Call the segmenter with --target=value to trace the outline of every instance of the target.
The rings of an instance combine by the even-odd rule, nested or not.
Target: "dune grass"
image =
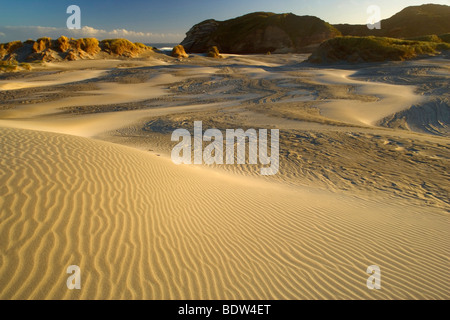
[[[22,47],[23,45],[24,44],[20,41],[12,41],[14,42],[4,43],[0,44],[0,59],[2,59],[6,56],[11,54],[16,50]]]
[[[141,52],[153,51],[153,48],[142,43],[137,42],[133,43],[125,39],[108,39],[100,42],[95,38],[85,38],[77,39],[71,38],[61,35],[58,39],[54,40],[48,37],[44,37],[40,38],[35,41],[30,39],[23,43],[20,41],[15,41],[7,43],[0,43],[0,61],[5,60],[18,59],[22,62],[27,62],[36,60],[40,61],[63,60],[67,60],[71,61],[80,59],[91,58],[102,51],[112,55],[117,55],[127,57],[137,57]],[[30,69],[26,64],[22,67],[13,63],[4,62],[1,67],[1,71],[10,71],[22,68],[26,70]],[[27,48],[19,52],[17,50],[24,46]]]
[[[51,38],[47,37],[43,37],[36,40],[33,45],[33,52],[37,52],[35,53],[41,52],[49,48],[51,48],[52,44]]]
[[[151,50],[154,48],[145,45],[145,44],[139,42],[135,42],[134,44],[138,49],[143,50]]]
[[[30,71],[32,68],[30,64],[28,63],[20,63],[13,59],[14,60],[6,61],[0,61],[0,72],[13,72],[23,70]]]
[[[436,43],[444,42],[436,35],[426,35],[424,36],[408,38],[405,40],[417,41],[434,42],[438,42]]]
[[[93,38],[83,38],[81,39],[75,40],[74,46],[75,45],[76,50],[82,50],[89,54],[93,55],[98,53],[100,51],[99,42],[97,39]]]
[[[147,50],[151,50],[152,48],[145,45],[141,43],[133,43],[129,40],[119,38],[121,39],[108,39],[101,41],[100,45],[102,46],[102,49],[108,53],[123,56],[133,56]]]
[[[439,35],[439,38],[443,41],[441,42],[450,43],[450,33],[445,34]]]
[[[415,58],[422,55],[434,55],[439,53],[439,51],[450,49],[450,45],[446,43],[428,41],[408,40],[403,40],[391,38],[369,36],[369,37],[344,36],[331,39],[321,44],[319,48],[311,55],[308,61],[314,63],[329,63],[341,61],[352,62],[352,63],[361,62],[401,61]]]
[[[211,47],[208,51],[207,56],[213,58],[224,58],[220,54],[219,50],[217,46],[215,46]]]
[[[14,41],[8,43],[0,44],[0,50],[7,50],[5,51],[9,54],[13,52],[24,45],[23,44],[21,41]]]
[[[178,45],[174,47],[172,51],[172,56],[178,58],[187,58],[188,56],[185,51],[184,47],[182,45]]]
[[[64,36],[60,36],[57,40],[57,49],[61,52],[65,52],[70,49],[70,42],[68,38]]]
[[[16,63],[8,61],[0,61],[0,71],[3,72],[12,72],[18,70],[18,65],[16,61]]]

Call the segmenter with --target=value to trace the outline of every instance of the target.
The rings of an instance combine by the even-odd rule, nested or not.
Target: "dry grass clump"
[[[136,55],[145,50],[151,49],[150,48],[141,43],[133,43],[126,39],[106,39],[101,42],[102,49],[106,52],[111,54],[115,54],[121,56],[131,57]]]
[[[28,63],[20,63],[19,66],[25,70],[30,71],[31,71],[32,68],[30,64]]]
[[[47,48],[51,48],[51,38],[47,37],[43,37],[36,40],[33,45],[33,52],[39,53],[47,49]]]
[[[64,59],[68,61],[73,61],[78,60],[78,56],[76,52],[74,51],[76,50],[70,50],[67,54],[65,58]]]
[[[186,54],[184,47],[182,45],[178,45],[174,47],[172,51],[172,57],[181,58],[187,58],[189,57],[187,53]]]
[[[143,51],[149,50],[153,50],[153,48],[145,45],[145,44],[137,42],[135,42],[134,45],[139,49]]]
[[[39,38],[36,41],[28,40],[24,43],[20,41],[16,41],[0,44],[0,60],[11,60],[19,58],[20,62],[37,60],[40,61],[51,61],[64,59],[69,61],[81,59],[91,59],[103,49],[106,53],[128,57],[134,57],[142,52],[154,50],[153,48],[137,42],[133,43],[125,39],[117,39],[105,40],[100,43],[96,38],[83,38],[79,39],[69,38],[62,35],[58,39],[54,40],[48,37]],[[2,69],[14,69],[15,64],[2,64]],[[27,46],[19,52],[16,51],[24,45]],[[29,67],[25,65],[23,67],[26,71]]]
[[[32,68],[30,64],[26,63],[19,63],[14,59],[12,59],[8,61],[0,61],[0,72],[13,72],[23,70],[30,71]]]
[[[99,42],[97,39],[93,38],[83,38],[77,40],[71,41],[73,44],[75,49],[78,50],[82,50],[87,53],[92,55],[96,54],[100,51]]]
[[[213,58],[223,58],[223,57],[220,53],[217,46],[215,46],[211,47],[208,51],[207,56]]]
[[[57,46],[56,44],[57,50],[59,50],[61,52],[65,52],[70,49],[70,42],[68,38],[64,36],[60,36],[57,40]]]
[[[0,71],[3,72],[12,72],[18,70],[18,66],[16,61],[16,63],[8,61],[0,61]]]
[[[12,42],[0,44],[0,56],[4,56],[12,53],[16,50],[23,46],[23,43],[20,41],[14,41]]]

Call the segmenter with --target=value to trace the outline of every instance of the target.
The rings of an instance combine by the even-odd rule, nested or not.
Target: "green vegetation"
[[[440,44],[435,47],[439,50],[446,50],[447,47],[446,44],[450,44],[450,34],[444,34],[439,36],[435,35],[429,35],[411,38],[410,38],[406,40],[419,41],[432,42]]]
[[[417,41],[435,42],[442,42],[442,40],[436,35],[426,35],[424,36],[414,37],[406,39],[406,40]]]
[[[442,42],[449,43],[450,43],[450,33],[445,34],[441,35],[438,37],[440,38]]]
[[[425,41],[421,41],[403,40],[391,38],[375,37],[371,36],[367,37],[344,36],[331,39],[323,43],[310,57],[308,61],[314,63],[331,63],[341,61],[356,63],[359,62],[375,62],[392,60],[395,61],[401,61],[411,59],[421,55],[434,55],[443,50],[450,50],[450,44],[444,43]]]

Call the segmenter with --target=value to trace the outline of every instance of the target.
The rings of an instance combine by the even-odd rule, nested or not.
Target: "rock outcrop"
[[[381,29],[368,29],[366,25],[358,25],[342,24],[334,25],[343,35],[364,36],[371,36],[369,35],[400,38],[408,38],[436,34],[438,35],[443,34],[450,33],[450,6],[446,5],[427,4],[425,5],[408,7],[391,17],[381,21]]]
[[[257,12],[233,19],[225,21],[207,20],[196,25],[187,32],[186,37],[181,43],[185,48],[187,52],[198,53],[206,53],[210,47],[217,46],[220,52],[241,54],[258,53],[266,54],[267,52],[278,53],[310,52],[324,41],[340,35],[340,32],[332,26],[319,18],[310,16],[298,16],[291,13],[287,14],[278,14],[262,12]]]
[[[211,19],[202,22],[194,26],[187,32],[186,37],[182,42],[183,47],[188,49],[189,52],[193,52],[197,53],[206,52],[206,49],[214,45],[213,43],[210,43],[210,36],[216,32],[219,25],[218,21]]]

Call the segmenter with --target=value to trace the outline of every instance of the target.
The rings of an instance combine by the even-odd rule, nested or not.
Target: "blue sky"
[[[388,18],[405,7],[412,5],[420,5],[431,1],[377,0],[320,0],[316,1],[308,0],[187,0],[180,1],[172,0],[131,0],[125,1],[105,0],[67,0],[0,0],[0,42],[16,40],[24,40],[46,35],[54,37],[63,34],[70,36],[95,36],[99,38],[126,37],[132,40],[150,43],[163,42],[180,42],[191,26],[206,19],[213,18],[219,20],[224,20],[257,11],[269,11],[279,13],[291,12],[298,15],[314,15],[330,23],[354,23],[365,24],[368,16],[366,10],[369,5],[378,5],[381,9],[382,18]],[[69,32],[66,27],[66,21],[69,16],[66,12],[66,8],[73,3],[81,8],[81,25],[85,28],[80,31]],[[430,2],[450,5],[450,0],[433,0]]]

